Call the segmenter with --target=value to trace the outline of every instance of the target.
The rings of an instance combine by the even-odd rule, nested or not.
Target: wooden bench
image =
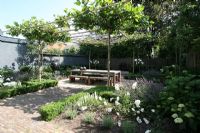
[[[75,78],[80,78],[81,80],[85,80],[86,84],[87,82],[88,76],[74,75],[70,75],[69,78],[70,82],[75,82]]]
[[[92,79],[93,81],[98,80],[103,80],[107,81],[108,77],[99,77],[93,76],[89,76],[87,82],[90,86]],[[113,78],[111,76],[110,79],[109,84],[112,85]]]

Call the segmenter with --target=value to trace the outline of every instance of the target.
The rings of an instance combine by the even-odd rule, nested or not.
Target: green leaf
[[[78,6],[82,5],[81,4],[80,0],[77,0],[74,4]]]

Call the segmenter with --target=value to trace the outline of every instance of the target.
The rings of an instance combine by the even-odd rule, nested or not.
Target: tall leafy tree
[[[111,39],[111,35],[113,35],[119,33],[119,31],[125,31],[130,33],[148,24],[148,17],[143,14],[144,7],[140,5],[134,6],[133,6],[131,2],[123,1],[116,1],[118,2],[111,0],[77,0],[75,4],[81,8],[79,9],[73,9],[71,13],[71,15],[73,19],[73,23],[76,28],[81,29],[85,29],[94,31],[101,34],[107,35],[108,43],[108,60],[107,64],[108,74],[108,84],[110,80],[110,59]]]
[[[64,23],[62,22],[60,17],[57,17],[55,21],[55,23],[50,23],[42,19],[37,19],[36,17],[32,17],[30,20],[26,20],[21,23],[16,22],[15,21],[13,25],[7,25],[6,27],[8,30],[8,34],[12,35],[13,36],[17,36],[21,35],[27,39],[27,43],[32,45],[34,48],[35,53],[37,53],[38,57],[38,77],[41,81],[43,60],[42,53],[43,55],[43,50],[45,47],[45,46],[53,43],[57,41],[67,41],[70,39],[67,32],[62,32],[63,28],[67,28],[68,24],[66,22]],[[62,28],[58,28],[58,25],[62,25]]]

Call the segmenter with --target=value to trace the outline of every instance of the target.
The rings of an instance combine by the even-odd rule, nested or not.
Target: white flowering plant
[[[163,115],[158,116],[162,119],[166,119],[170,118],[171,120],[177,128],[175,128],[179,131],[184,132],[197,132],[197,130],[200,126],[200,118],[196,116],[199,116],[200,107],[198,103],[199,103],[200,97],[200,92],[199,88],[200,84],[200,76],[190,74],[188,75],[171,77],[173,78],[167,80],[165,84],[166,84],[166,88],[165,89],[160,95],[159,101],[157,103],[157,107],[158,113]],[[183,128],[178,128],[181,127]]]
[[[130,116],[131,108],[133,105],[132,100],[131,102],[131,97],[129,92],[124,90],[121,90],[117,92],[118,96],[116,99],[115,103],[116,106],[114,107],[115,111],[120,113],[121,114],[125,116]],[[120,104],[116,104],[116,103],[118,103]]]

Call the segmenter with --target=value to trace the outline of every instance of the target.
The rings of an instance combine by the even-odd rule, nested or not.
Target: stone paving
[[[68,131],[66,128],[64,129],[58,124],[54,121],[48,122],[43,121],[40,119],[40,115],[38,112],[38,108],[42,105],[62,98],[85,89],[88,89],[94,86],[87,86],[83,84],[81,85],[78,83],[71,83],[70,84],[68,80],[62,80],[58,82],[58,87],[53,87],[46,89],[33,93],[29,93],[24,95],[20,95],[15,97],[0,100],[0,133],[72,133],[72,131]]]

